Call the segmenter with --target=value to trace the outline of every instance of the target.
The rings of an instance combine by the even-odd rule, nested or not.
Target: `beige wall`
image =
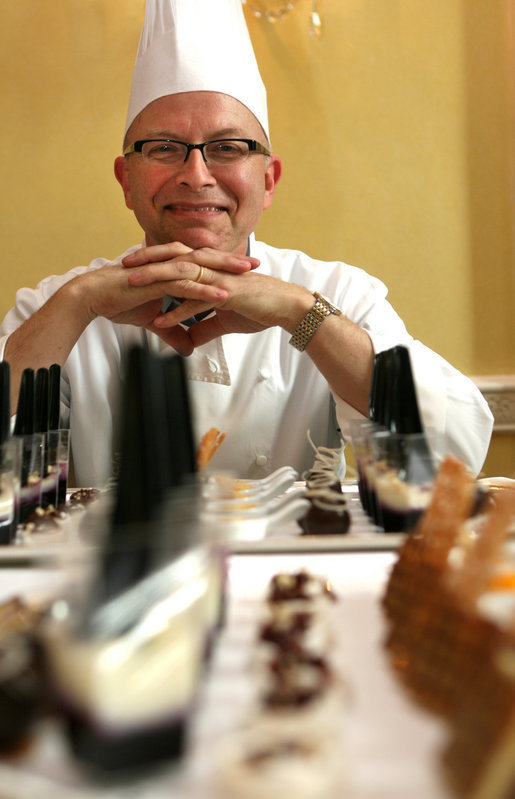
[[[513,44],[510,40],[510,15],[514,15],[514,0],[319,0],[324,29],[320,40],[309,35],[308,17],[313,0],[298,0],[294,10],[274,25],[245,12],[269,95],[272,143],[283,159],[285,173],[272,208],[265,215],[257,232],[275,244],[300,248],[321,258],[340,258],[369,270],[388,283],[391,300],[413,333],[469,374],[515,373],[515,299],[513,170]],[[0,98],[2,179],[0,197],[2,269],[1,315],[11,306],[16,288],[100,255],[113,256],[141,238],[112,175],[112,162],[119,150],[132,69],[145,0],[2,0],[0,7]],[[515,472],[515,449],[512,436],[495,436],[486,473]],[[284,5],[277,0],[264,0],[268,6]]]

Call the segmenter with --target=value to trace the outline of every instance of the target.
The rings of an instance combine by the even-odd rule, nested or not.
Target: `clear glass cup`
[[[20,455],[21,451],[20,442],[16,439],[8,439],[4,444],[0,445],[0,545],[7,545],[12,543],[15,539],[18,520],[19,505],[20,468],[21,460]]]
[[[46,508],[52,506],[57,508],[58,481],[59,473],[59,456],[60,434],[58,430],[49,430],[46,434],[45,440],[44,465],[41,495],[41,507]]]
[[[182,757],[205,667],[206,639],[211,619],[210,553],[208,549],[197,547],[173,553],[169,561],[160,541],[151,542],[155,534],[166,544],[170,538],[168,525],[158,533],[161,522],[152,521],[122,524],[116,535],[111,528],[102,548],[97,549],[89,563],[73,557],[68,562],[67,589],[51,607],[41,637],[47,674],[57,693],[67,698],[62,707],[65,735],[77,760],[101,776],[105,774],[126,782],[125,774],[135,776],[138,767],[148,771],[148,766]],[[137,713],[127,716],[123,711],[132,696],[138,695]],[[173,672],[174,682],[170,691],[170,668]],[[81,674],[80,681],[69,677]]]
[[[435,461],[424,434],[403,434],[381,431],[373,434],[371,438],[375,472],[374,485],[378,518],[377,523],[387,532],[410,532],[415,528],[421,516],[428,506],[431,499],[435,472]]]
[[[18,436],[21,440],[21,462],[20,485],[20,503],[19,522],[23,525],[40,505],[41,501],[42,475],[43,477],[45,433],[35,433],[34,434]]]
[[[371,436],[380,429],[376,423],[368,419],[350,420],[350,435],[355,459],[358,478],[358,489],[361,503],[365,512],[375,521],[376,516],[375,501],[375,495],[373,485],[374,474],[373,465],[374,460],[371,443]]]
[[[67,428],[62,428],[58,430],[59,436],[58,478],[57,497],[57,501],[56,506],[58,507],[65,504],[68,484],[69,468],[70,442],[70,430]]]

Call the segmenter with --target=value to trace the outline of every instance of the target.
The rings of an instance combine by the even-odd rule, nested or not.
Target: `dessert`
[[[309,471],[304,475],[307,488],[312,490],[327,488],[340,492],[341,490],[341,481],[339,475],[342,465],[342,448],[334,449],[322,446],[316,448],[308,433],[308,439],[315,452],[315,456],[313,464]]]
[[[40,504],[44,509],[50,505],[57,506],[59,467],[59,431],[47,429],[48,421],[48,393],[47,388],[48,370],[40,369],[37,374],[36,403],[39,413],[36,427],[44,434],[43,453],[41,496]],[[38,398],[38,383],[39,385],[39,401]],[[44,376],[44,380],[38,379]]]
[[[264,709],[275,710],[301,708],[319,700],[326,692],[332,683],[330,666],[323,656],[311,654],[300,646],[296,648],[286,648],[282,646],[277,648],[275,655],[269,660],[261,689],[260,700]]]
[[[100,490],[91,488],[81,488],[73,492],[66,504],[55,507],[52,503],[46,507],[39,505],[33,511],[27,518],[21,527],[21,538],[43,532],[55,532],[61,530],[63,525],[68,518],[70,513],[75,513],[85,510],[88,505],[100,496]]]
[[[100,490],[95,488],[80,488],[71,492],[67,502],[68,506],[71,511],[83,509],[92,502],[99,498],[100,494]]]
[[[61,524],[67,517],[66,511],[60,509],[56,509],[52,504],[45,508],[37,507],[33,513],[28,518],[22,529],[28,533],[35,533],[43,530],[47,531],[50,529],[61,529]]]
[[[12,750],[27,742],[34,722],[41,714],[45,706],[43,674],[39,648],[33,636],[28,633],[14,633],[8,636],[0,638],[0,750]]]
[[[57,492],[57,503],[59,506],[63,505],[66,501],[66,495],[68,483],[68,474],[69,468],[68,461],[60,461],[58,469]]]
[[[338,784],[337,775],[341,769],[341,755],[335,742],[314,732],[304,731],[294,734],[284,733],[265,724],[256,724],[248,728],[239,730],[237,735],[224,741],[219,750],[219,763],[216,776],[223,796],[241,799],[265,799],[276,796],[294,796],[298,799],[331,799],[337,794]]]
[[[342,535],[348,532],[351,520],[346,499],[342,492],[342,488],[339,472],[342,462],[341,450],[320,447],[315,449],[316,455],[311,469],[304,475],[307,489],[305,496],[310,502],[310,507],[305,515],[298,519],[298,524],[301,528],[304,535]]]
[[[259,649],[265,652],[267,659],[273,656],[273,651],[290,652],[298,652],[302,649],[321,656],[326,652],[331,639],[330,628],[326,618],[311,610],[289,607],[289,603],[285,602],[268,605],[268,611],[259,628],[257,637]]]
[[[310,574],[306,569],[293,573],[279,573],[271,579],[267,595],[267,601],[272,604],[285,602],[294,603],[298,607],[306,607],[312,610],[316,609],[315,603],[330,601],[335,601],[336,597],[329,581],[321,577]]]
[[[14,633],[20,633],[32,630],[40,620],[42,615],[42,610],[37,606],[28,603],[19,597],[15,597],[0,604],[0,637],[4,637]]]
[[[218,751],[217,780],[224,797],[237,797],[241,799],[262,799],[287,792],[300,798],[329,799],[338,794],[341,765],[341,731],[342,715],[339,677],[331,660],[332,620],[330,613],[335,597],[327,580],[304,571],[293,573],[278,573],[270,580],[263,604],[263,616],[256,632],[255,649],[252,659],[252,676],[255,687],[253,700],[239,727],[222,741]]]
[[[373,482],[373,490],[375,494],[376,522],[387,532],[400,532],[413,530],[422,515],[427,508],[431,499],[432,487],[431,483],[422,484],[410,483],[399,478],[398,472],[380,464],[375,467],[375,474]]]
[[[515,787],[515,765],[513,761],[513,746],[515,742],[515,598],[513,594],[512,567],[506,557],[505,542],[515,511],[515,491],[489,498],[478,517],[469,518],[477,502],[476,485],[462,463],[446,457],[437,475],[432,499],[415,532],[403,545],[391,574],[383,600],[389,628],[386,644],[396,670],[415,700],[443,717],[449,725],[449,742],[443,753],[443,765],[454,794],[469,799],[502,799],[513,794]]]
[[[386,532],[408,532],[413,530],[430,501],[435,473],[434,463],[424,435],[420,433],[402,434],[386,430],[377,429],[370,433],[370,445],[371,461],[367,466],[367,480],[371,494],[369,512],[376,524]]]
[[[342,535],[347,533],[351,523],[347,500],[342,494],[338,494],[333,490],[320,489],[309,491],[306,495],[312,505],[306,515],[298,520],[298,524],[306,535]]]
[[[373,460],[370,442],[370,437],[377,428],[376,424],[370,420],[364,419],[350,421],[350,429],[352,446],[356,464],[358,491],[362,506],[366,514],[373,518],[373,509],[371,505],[371,501],[372,495],[369,481],[372,477],[371,468],[373,464]]]
[[[21,485],[20,492],[20,523],[26,522],[29,517],[41,504],[41,489],[42,483],[41,474],[34,472],[28,475],[26,482]]]
[[[50,624],[45,634],[45,651],[57,704],[63,717],[71,748],[76,757],[98,770],[115,772],[128,771],[181,757],[185,748],[190,716],[194,707],[203,666],[210,618],[209,599],[209,565],[204,553],[192,551],[180,556],[169,564],[97,606],[93,603],[82,616],[79,608],[75,620]]]
[[[57,501],[58,481],[58,468],[54,465],[48,467],[48,473],[42,478],[41,485],[41,493],[40,506],[46,508],[51,505],[55,506]]]
[[[16,501],[14,485],[5,479],[0,486],[0,545],[10,544],[14,538],[16,530]]]
[[[217,428],[212,428],[205,433],[200,442],[197,451],[197,470],[201,471],[205,468],[225,439],[225,433],[221,433]]]
[[[302,570],[294,573],[278,573],[270,580],[265,604],[266,612],[257,634],[256,648],[258,656],[256,662],[261,671],[256,676],[258,715],[285,730],[305,726],[310,729],[335,722],[333,716],[339,706],[339,682],[330,658],[333,622],[332,611],[337,598],[328,580],[320,576]]]
[[[41,654],[35,632],[41,617],[41,611],[31,607],[18,597],[3,603],[0,607],[0,750],[10,752],[29,742],[34,722],[47,707],[47,702]]]

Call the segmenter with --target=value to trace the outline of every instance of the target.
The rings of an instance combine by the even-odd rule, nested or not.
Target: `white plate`
[[[359,552],[390,551],[398,549],[406,537],[406,533],[386,533],[374,525],[362,509],[356,485],[346,484],[343,491],[347,496],[351,522],[348,533],[341,535],[304,535],[295,520],[270,528],[265,537],[258,540],[234,540],[228,543],[230,551],[238,554],[282,552],[286,553],[305,552]]]
[[[276,498],[276,505],[267,501],[263,515],[257,507],[249,516],[236,511],[231,519],[231,513],[221,515],[220,524],[221,538],[230,551],[236,553],[354,551],[387,551],[396,550],[407,536],[402,533],[386,533],[375,527],[363,511],[355,484],[344,484],[343,491],[347,495],[351,520],[349,531],[346,535],[304,535],[296,522],[305,512],[309,503],[298,493],[299,483],[294,483],[289,491]],[[75,512],[61,523],[61,528],[55,531],[33,533],[20,545],[0,546],[0,566],[34,566],[59,563],[64,557],[70,558],[74,545],[77,552],[84,550],[85,545],[79,536],[79,527],[83,522],[86,539],[90,539],[91,527],[99,527],[98,514],[103,512],[103,505],[99,502],[93,506],[97,512]]]

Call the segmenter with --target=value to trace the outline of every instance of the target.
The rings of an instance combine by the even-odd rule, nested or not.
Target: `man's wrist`
[[[301,320],[294,331],[289,341],[292,346],[301,352],[305,350],[311,339],[322,323],[329,315],[341,315],[341,310],[337,308],[318,292],[313,293],[315,301],[310,309]]]
[[[64,302],[63,306],[66,313],[73,313],[76,318],[77,323],[85,329],[91,321],[95,319],[97,315],[90,307],[85,287],[88,281],[83,280],[84,275],[79,275],[64,284],[54,296],[58,301],[61,296]]]

